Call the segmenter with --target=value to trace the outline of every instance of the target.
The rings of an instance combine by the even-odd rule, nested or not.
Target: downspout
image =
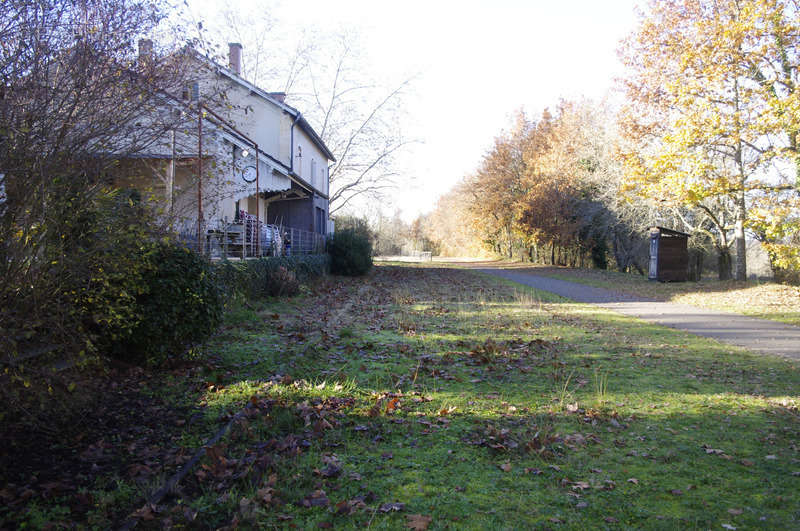
[[[197,223],[198,237],[198,247],[200,254],[204,254],[203,229],[202,191],[202,173],[203,169],[202,160],[202,124],[203,116],[202,107],[198,102],[198,157],[197,161],[198,181],[198,187],[197,191],[198,195],[198,219]]]
[[[293,122],[290,129],[290,172],[294,173],[293,167],[294,153],[294,135],[293,133],[295,125],[298,123],[302,116],[299,111]]]
[[[256,255],[259,259],[261,257],[260,242],[260,233],[261,225],[259,208],[260,196],[259,169],[260,165],[258,144],[254,142],[256,165]]]

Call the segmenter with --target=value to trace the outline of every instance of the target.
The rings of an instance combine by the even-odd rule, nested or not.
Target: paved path
[[[704,309],[687,305],[656,301],[572,282],[536,275],[532,270],[506,269],[498,268],[476,268],[476,270],[556,294],[578,302],[594,304],[619,313],[640,318],[644,320],[746,348],[755,351],[800,360],[800,328],[786,324],[724,312]]]

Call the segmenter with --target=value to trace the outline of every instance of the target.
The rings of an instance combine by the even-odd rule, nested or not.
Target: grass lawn
[[[367,279],[330,278],[301,298],[265,302],[233,312],[200,361],[142,384],[139,391],[171,411],[185,411],[186,418],[170,419],[171,434],[158,455],[138,455],[135,441],[104,438],[111,446],[135,445],[126,468],[104,469],[76,491],[33,489],[25,502],[0,511],[7,525],[77,522],[101,527],[116,526],[134,511],[142,528],[171,526],[268,528],[481,529],[579,529],[618,528],[797,529],[800,525],[800,414],[797,409],[800,375],[796,362],[762,356],[555,297],[470,271],[442,266],[377,266]],[[231,429],[182,480],[174,492],[152,507],[142,501],[240,410]],[[17,480],[5,493],[18,498],[22,484]],[[78,511],[73,498],[80,496],[91,501]]]
[[[750,280],[745,282],[729,281],[720,281],[710,278],[705,278],[699,282],[668,283],[654,282],[640,275],[593,269],[576,269],[563,267],[541,266],[532,266],[528,264],[509,264],[509,267],[535,267],[539,274],[636,295],[640,295],[657,300],[688,304],[711,309],[727,311],[786,323],[800,326],[800,287],[766,281]]]

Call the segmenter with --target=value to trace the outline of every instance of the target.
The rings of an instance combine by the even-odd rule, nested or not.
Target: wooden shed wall
[[[688,270],[688,255],[687,242],[686,238],[678,237],[665,237],[662,234],[658,243],[658,280],[665,281],[686,281]]]

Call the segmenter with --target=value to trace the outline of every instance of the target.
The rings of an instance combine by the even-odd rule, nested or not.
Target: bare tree
[[[64,340],[77,334],[82,312],[90,312],[92,300],[80,301],[83,290],[97,280],[96,272],[108,270],[107,255],[118,246],[109,227],[105,238],[87,235],[97,218],[106,214],[96,208],[98,199],[108,195],[111,174],[126,161],[144,154],[180,122],[170,113],[167,92],[185,84],[181,55],[142,40],[141,55],[131,44],[156,29],[169,14],[166,2],[147,0],[55,0],[51,1],[7,0],[0,4],[0,188],[3,192],[0,225],[0,351],[15,352],[17,342],[36,336],[44,328]]]

